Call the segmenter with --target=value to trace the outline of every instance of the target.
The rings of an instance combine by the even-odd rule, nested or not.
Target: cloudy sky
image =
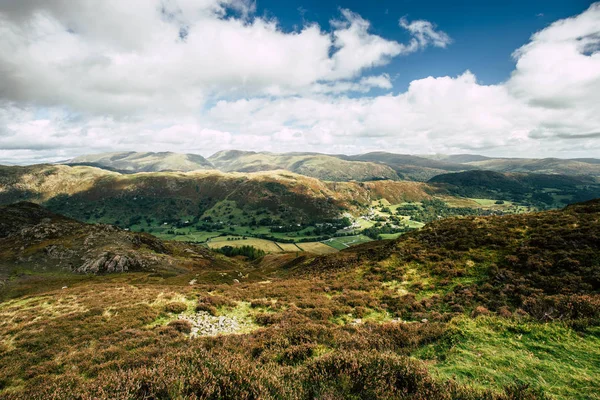
[[[418,1],[241,0],[0,0],[0,163],[13,164],[60,160],[83,154],[122,150],[191,152],[207,156],[221,149],[284,151],[313,151],[352,154],[376,150],[418,154],[445,153],[475,153],[494,156],[557,157],[600,157],[600,3],[575,0],[514,1],[510,0]]]

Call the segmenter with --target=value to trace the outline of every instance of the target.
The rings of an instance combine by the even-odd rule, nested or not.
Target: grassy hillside
[[[502,173],[491,171],[466,171],[466,172],[438,175],[429,180],[430,184],[444,185],[449,192],[458,196],[477,198],[488,198],[515,201],[542,207],[553,207],[587,200],[600,197],[600,184],[594,177],[567,176],[563,175]]]
[[[93,166],[123,173],[170,171],[187,172],[197,170],[217,169],[226,172],[251,172],[284,170],[328,181],[361,181],[406,179],[417,181],[426,181],[437,175],[453,172],[472,170],[488,170],[500,172],[600,176],[600,159],[555,159],[494,158],[469,154],[447,155],[415,155],[375,152],[357,155],[331,155],[316,153],[279,153],[226,150],[215,153],[207,159],[199,155],[164,152],[127,152],[107,153],[81,156],[70,160],[65,164]]]
[[[583,175],[600,177],[600,165],[596,159],[571,160],[565,159],[548,158],[544,159],[493,159],[471,162],[467,164],[477,168],[502,172],[520,172],[546,174]]]
[[[124,173],[148,172],[169,171],[178,171],[185,172],[199,170],[214,169],[213,165],[200,155],[194,154],[183,154],[168,152],[118,152],[114,153],[105,153],[80,156],[70,160],[65,164],[76,165],[82,165],[93,166]]]
[[[389,166],[400,175],[408,179],[419,181],[426,181],[434,176],[449,172],[462,171],[472,169],[476,169],[476,167],[448,161],[432,159],[418,156],[383,152],[373,152],[360,155],[348,156],[341,157],[348,160],[367,161]]]
[[[250,230],[266,235],[270,231],[264,227],[297,224],[308,226],[338,218],[346,211],[357,212],[369,206],[373,200],[386,199],[394,203],[429,198],[434,189],[425,184],[396,181],[354,182],[327,182],[283,171],[244,174],[213,171],[200,171],[185,173],[160,172],[156,173],[122,174],[84,166],[40,165],[27,167],[0,167],[0,204],[8,204],[19,201],[32,201],[42,204],[51,210],[82,221],[109,223],[128,228],[166,234],[177,229],[198,232],[223,231],[245,234]]]
[[[11,292],[0,305],[0,396],[11,399],[80,396],[84,398],[226,398],[309,399],[314,398],[495,399],[598,399],[600,381],[597,373],[600,351],[600,201],[596,200],[557,211],[498,217],[475,217],[441,220],[392,241],[370,242],[326,256],[284,254],[267,256],[250,264],[238,261],[239,269],[223,269],[210,264],[171,276],[140,272],[99,276],[74,275],[59,282],[55,276],[40,274],[43,279],[15,275],[10,282]]]
[[[246,152],[233,150],[219,152],[209,157],[209,161],[220,170],[227,172],[249,172],[279,170],[285,170],[299,174],[316,178],[327,181],[348,181],[399,180],[398,175],[390,167],[374,163],[343,160],[334,156],[310,153],[295,153],[279,154],[264,152]]]
[[[88,225],[53,213],[33,203],[18,203],[0,208],[0,281],[14,274],[24,274],[53,272],[58,273],[108,273],[133,271],[168,271],[182,273],[194,268],[210,265],[224,264],[202,247],[164,242],[148,234],[129,232],[110,225]]]

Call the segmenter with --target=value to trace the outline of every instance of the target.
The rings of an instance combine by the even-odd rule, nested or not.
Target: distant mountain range
[[[200,155],[192,154],[184,154],[169,152],[116,152],[112,153],[106,153],[80,156],[65,162],[65,164],[72,165],[81,165],[94,166],[113,171],[125,173],[172,171],[179,171],[186,172],[198,170],[214,169],[213,165]]]
[[[363,160],[348,160],[343,158],[346,156],[336,156],[314,153],[292,153],[280,154],[264,152],[248,152],[234,150],[218,152],[207,159],[218,169],[227,172],[251,172],[277,170],[281,169],[307,176],[330,181],[346,181],[399,180],[400,178],[393,168],[383,163],[369,162],[363,162]]]
[[[183,154],[168,152],[122,152],[80,156],[65,162],[63,164],[93,166],[116,172],[127,173],[172,171],[188,172],[198,170],[219,170],[225,172],[251,172],[284,170],[326,181],[353,181],[400,180],[427,181],[438,175],[473,170],[486,170],[499,172],[577,175],[600,177],[600,159],[587,158],[571,159],[546,158],[542,159],[508,158],[494,158],[468,154],[423,156],[382,152],[374,152],[357,155],[332,155],[316,153],[278,153],[232,150],[224,150],[211,155],[208,159],[196,154]]]

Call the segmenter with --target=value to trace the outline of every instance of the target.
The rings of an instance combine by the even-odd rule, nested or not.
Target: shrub
[[[165,310],[166,312],[178,314],[183,312],[187,310],[187,306],[185,303],[181,302],[173,302],[165,305]]]
[[[471,316],[474,318],[483,315],[489,315],[490,313],[490,312],[486,307],[480,306],[478,306],[472,311]]]
[[[192,329],[192,325],[189,321],[185,320],[176,320],[168,323],[168,326],[171,327],[180,332],[190,334]]]
[[[279,358],[279,362],[286,365],[294,365],[302,362],[308,359],[313,356],[314,352],[316,346],[311,343],[306,343],[298,345],[294,346],[291,346],[285,349]]]
[[[252,300],[250,304],[251,308],[266,308],[271,306],[272,304],[271,302],[265,299],[255,299],[257,300]]]
[[[199,297],[198,303],[196,307],[197,312],[201,311],[205,311],[214,316],[218,315],[217,308],[222,307],[233,307],[237,304],[235,302],[230,300],[225,297],[217,295],[210,295],[206,296]]]
[[[212,306],[212,305],[201,302],[196,305],[196,312],[206,312],[210,314],[211,315],[216,316],[218,312],[217,311],[216,307]]]

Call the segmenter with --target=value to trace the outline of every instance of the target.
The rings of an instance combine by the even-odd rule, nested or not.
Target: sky
[[[114,151],[173,151],[207,155],[226,149],[284,152],[299,151],[354,154],[377,151],[417,154],[453,154],[466,153],[510,157],[600,157],[600,3],[577,0],[358,1],[300,0],[103,0],[0,0],[0,164],[21,164],[63,160],[84,154]]]

